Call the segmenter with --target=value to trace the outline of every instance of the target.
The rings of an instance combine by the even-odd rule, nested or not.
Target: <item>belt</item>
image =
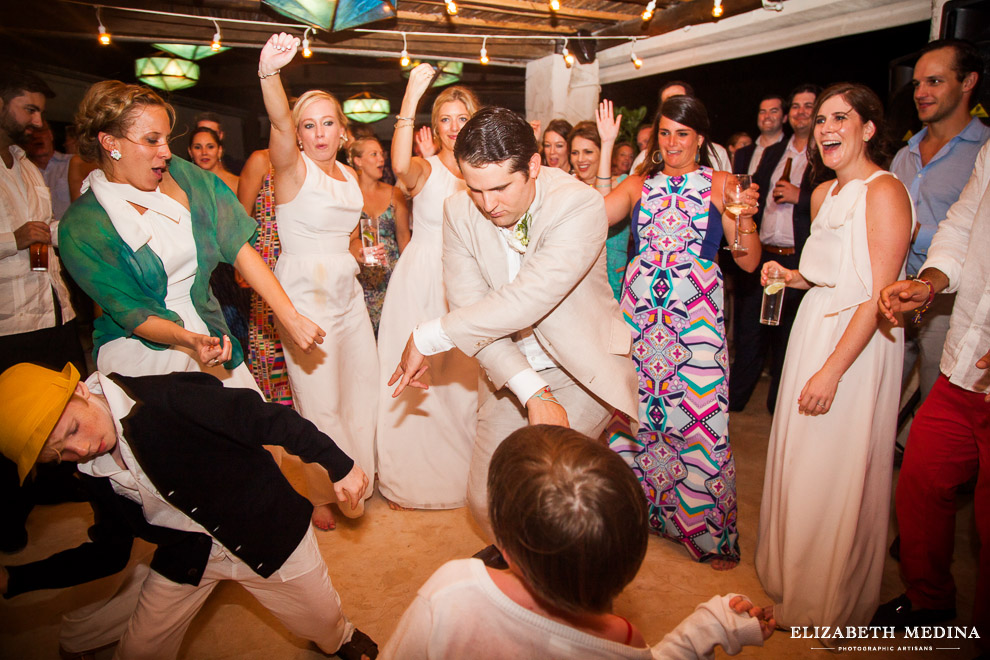
[[[762,250],[778,255],[784,256],[793,255],[797,252],[794,247],[787,247],[768,245],[762,245]]]

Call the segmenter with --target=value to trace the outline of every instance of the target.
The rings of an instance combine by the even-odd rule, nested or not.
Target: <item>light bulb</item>
[[[722,0],[715,0],[712,11],[712,16],[716,18],[721,17],[723,13]]]
[[[650,0],[643,12],[641,16],[643,21],[649,21],[653,16],[654,11],[656,7],[656,0]]]
[[[637,57],[635,53],[632,53],[630,58],[636,69],[640,69],[643,63],[641,59]]]
[[[98,26],[99,35],[98,36],[98,40],[100,44],[105,46],[111,44],[111,35],[102,24]]]
[[[561,53],[565,62],[566,66],[569,68],[574,64],[574,58],[565,45],[562,49]]]
[[[407,50],[403,49],[400,56],[400,65],[403,67],[407,67],[410,63],[410,59]]]
[[[211,50],[217,52],[222,48],[221,40],[221,36],[219,32],[215,32],[211,45]]]
[[[549,0],[549,6],[550,10],[554,12],[559,11],[560,7],[560,3],[559,0]]]
[[[449,15],[457,15],[458,9],[454,0],[445,0],[446,10]]]
[[[487,49],[483,47],[480,52],[480,63],[487,65],[490,61],[487,53]]]

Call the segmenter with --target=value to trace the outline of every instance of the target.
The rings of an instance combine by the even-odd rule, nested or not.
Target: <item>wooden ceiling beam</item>
[[[400,10],[397,13],[397,18],[401,21],[424,23],[449,27],[467,27],[528,33],[538,32],[568,35],[573,34],[574,29],[570,27],[557,26],[510,21],[499,21],[440,14],[429,14]]]
[[[529,0],[463,0],[458,2],[458,6],[463,9],[472,9],[501,12],[508,9],[520,10],[525,12],[540,14],[548,19],[553,16],[585,20],[592,20],[604,22],[619,22],[631,19],[636,15],[616,12],[567,7],[567,0],[562,0],[561,9],[556,12],[550,12],[547,2],[536,2]],[[442,6],[443,2],[436,3]]]
[[[606,28],[595,33],[595,36],[636,36],[645,37],[663,34],[688,26],[714,22],[762,8],[762,0],[737,0],[723,4],[724,15],[717,19],[712,16],[712,3],[698,0],[691,2],[679,2],[662,10],[658,9],[650,21],[642,21],[640,17]],[[599,48],[605,48],[612,44],[604,41]]]

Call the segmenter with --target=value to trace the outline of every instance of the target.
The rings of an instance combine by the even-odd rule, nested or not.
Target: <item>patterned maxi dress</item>
[[[639,430],[634,436],[626,429],[613,427],[609,445],[630,464],[643,486],[648,501],[650,529],[684,545],[695,560],[704,561],[719,557],[734,559],[739,557],[734,462],[728,440],[728,364],[723,315],[723,277],[714,259],[722,236],[721,215],[710,203],[712,169],[703,167],[682,176],[655,175],[645,181],[641,201],[633,211],[636,255],[628,266],[621,304],[624,317],[634,330],[632,356],[639,375]]]
[[[281,343],[274,322],[274,314],[266,302],[256,293],[252,292],[248,329],[249,363],[253,375],[267,401],[291,406],[293,402]],[[273,270],[281,249],[276,225],[273,180],[275,171],[271,168],[264,181],[255,204],[255,218],[258,223],[258,236],[255,247],[269,268]]]
[[[377,265],[373,266],[361,265],[358,280],[362,286],[365,300],[375,336],[377,337],[385,295],[391,276],[399,257],[399,251],[396,234],[394,210],[394,204],[390,203],[387,209],[378,216],[379,240],[384,244],[387,262],[385,265]],[[362,211],[361,218],[365,218],[369,216]]]

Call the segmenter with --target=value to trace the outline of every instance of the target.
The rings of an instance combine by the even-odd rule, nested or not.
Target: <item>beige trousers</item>
[[[479,409],[475,444],[473,450],[468,481],[468,507],[489,543],[494,541],[488,516],[487,486],[488,470],[493,453],[505,438],[516,430],[529,424],[526,409],[506,387],[489,396]],[[562,369],[552,368],[539,372],[549,385],[554,395],[567,413],[570,427],[597,440],[601,434],[612,412],[613,408],[587,390]]]
[[[277,573],[266,579],[253,572],[245,563],[233,556],[212,557],[198,586],[175,583],[142,564],[127,578],[113,597],[94,606],[72,612],[64,618],[59,640],[64,649],[76,652],[100,647],[121,639],[113,656],[115,660],[165,660],[177,657],[184,634],[209,595],[221,580],[235,580],[244,587],[294,634],[313,641],[326,653],[331,654],[352,638],[354,627],[341,612],[340,599],[331,582],[311,527],[287,562],[306,567],[300,574],[283,581]]]

